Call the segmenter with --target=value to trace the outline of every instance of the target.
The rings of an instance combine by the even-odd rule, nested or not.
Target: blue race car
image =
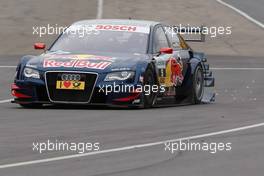
[[[11,87],[12,95],[15,97],[13,103],[17,103],[26,108],[40,107],[46,104],[68,104],[101,105],[150,108],[154,106],[167,105],[182,103],[187,103],[198,104],[204,101],[214,101],[214,92],[208,91],[210,87],[214,87],[214,79],[204,54],[193,51],[189,46],[181,35],[172,30],[167,29],[168,26],[155,21],[131,20],[123,20],[103,19],[101,20],[87,20],[76,22],[66,29],[62,33],[46,51],[44,43],[37,43],[34,45],[35,49],[43,49],[44,53],[38,56],[27,55],[21,58],[16,70],[15,80]]]

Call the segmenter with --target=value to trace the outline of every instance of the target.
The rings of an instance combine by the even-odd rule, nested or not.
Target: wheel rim
[[[201,70],[202,69],[197,69],[196,77],[195,81],[196,87],[195,91],[197,99],[201,100],[201,99],[203,95],[203,76]]]
[[[147,77],[147,81],[146,79],[145,85],[151,86],[150,87],[150,94],[148,95],[145,94],[145,97],[148,99],[146,100],[150,102],[147,103],[152,103],[154,99],[154,95],[152,91],[152,87],[154,84],[154,77],[153,79],[152,75],[149,74]]]

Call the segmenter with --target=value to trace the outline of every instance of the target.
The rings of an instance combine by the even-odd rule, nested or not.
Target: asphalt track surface
[[[264,70],[220,70],[214,70],[217,82],[216,90],[217,94],[217,101],[212,104],[173,107],[144,110],[133,110],[75,107],[63,107],[28,110],[21,108],[14,104],[6,103],[0,104],[1,119],[0,130],[0,139],[1,143],[0,154],[0,165],[64,156],[75,153],[63,151],[47,152],[40,154],[32,149],[32,142],[44,142],[48,140],[58,140],[76,142],[100,142],[101,150],[117,148],[139,144],[149,143],[230,129],[264,122],[263,113],[264,92],[263,88],[264,80],[263,75]],[[253,129],[198,139],[198,141],[232,143],[232,151],[228,152],[219,151],[215,154],[202,151],[192,151],[180,152],[172,154],[164,151],[164,145],[160,145],[137,149],[113,152],[64,160],[0,169],[1,175],[97,175],[229,175],[260,175],[263,171],[263,163],[264,159],[263,152],[263,126]],[[241,58],[241,65],[229,57],[210,56],[212,67],[218,68],[237,67],[257,68],[264,67],[263,58]],[[1,81],[0,90],[1,99],[9,99],[9,88],[15,68],[0,68]],[[15,59],[1,59],[1,65],[16,65]]]
[[[264,12],[263,14],[264,1],[262,0],[249,0],[251,1],[243,0],[225,0],[223,1],[239,9],[248,14],[248,15],[261,22],[264,23]]]
[[[207,176],[239,175],[248,176],[263,175],[264,151],[264,130],[263,126],[221,134],[198,138],[193,141],[200,142],[215,142],[232,143],[232,151],[219,151],[215,154],[205,151],[187,151],[172,153],[164,150],[164,145],[152,145],[124,150],[122,147],[153,143],[173,139],[211,133],[256,124],[264,123],[264,76],[264,62],[263,57],[208,56],[209,62],[214,69],[214,74],[216,78],[216,89],[217,95],[215,103],[209,104],[161,108],[132,110],[95,107],[48,107],[41,109],[23,109],[12,103],[0,103],[0,176],[44,176],[48,175],[55,176],[69,176],[73,175],[86,176],[171,176],[177,175],[182,176]],[[59,140],[67,142],[99,142],[101,151],[115,149],[108,152],[79,157],[18,166],[2,168],[8,164],[12,164],[29,161],[33,161],[76,154],[68,151],[49,151],[41,154],[32,150],[32,142],[42,142]],[[0,67],[0,101],[11,98],[10,93],[10,87],[15,71],[14,67]],[[19,57],[1,56],[0,66],[13,66],[17,64]]]

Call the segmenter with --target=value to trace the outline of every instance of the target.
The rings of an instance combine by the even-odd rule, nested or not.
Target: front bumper
[[[51,100],[49,94],[45,80],[17,80],[12,84],[11,89],[12,95],[15,97],[12,103],[25,104],[69,104],[92,105],[96,105],[115,106],[119,106],[124,107],[122,106],[142,107],[143,102],[142,99],[143,97],[141,93],[134,92],[128,93],[115,93],[113,92],[107,94],[101,90],[103,86],[112,85],[105,82],[96,82],[92,93],[89,102],[82,102],[60,101],[55,101]]]

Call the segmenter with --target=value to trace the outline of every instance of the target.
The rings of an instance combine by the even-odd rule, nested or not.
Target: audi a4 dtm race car
[[[44,49],[43,54],[36,56],[28,55],[21,58],[16,70],[15,80],[11,87],[12,95],[15,97],[13,102],[27,108],[39,107],[46,104],[70,104],[101,105],[135,107],[142,107],[147,108],[155,106],[183,103],[189,103],[198,104],[204,101],[214,101],[214,92],[208,92],[209,88],[214,86],[214,79],[204,54],[192,50],[183,37],[172,28],[167,29],[168,26],[158,22],[138,20],[125,20],[103,19],[101,20],[86,20],[77,22],[73,24],[64,31],[46,51],[44,43],[35,43],[35,49]]]

